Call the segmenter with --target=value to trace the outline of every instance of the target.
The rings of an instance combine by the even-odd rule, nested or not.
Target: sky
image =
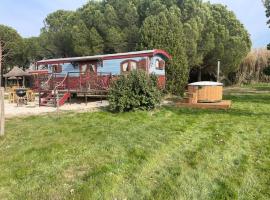
[[[69,10],[75,10],[83,5],[88,0],[0,0],[0,24],[8,25],[14,28],[24,37],[39,36],[40,30],[43,26],[43,22],[47,15],[55,11],[60,9]]]
[[[8,25],[14,28],[24,37],[38,36],[43,25],[43,21],[49,13],[51,13],[59,9],[74,10],[82,6],[88,0],[0,0],[0,24]],[[230,10],[234,11],[237,17],[245,26],[251,35],[251,38],[253,43],[253,47],[265,47],[270,41],[270,30],[266,24],[265,10],[260,0],[209,0],[210,2],[215,3],[221,3],[227,5]]]

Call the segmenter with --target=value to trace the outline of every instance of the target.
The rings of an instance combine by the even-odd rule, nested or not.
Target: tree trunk
[[[2,64],[2,43],[0,40],[0,89],[2,86],[2,79],[3,75]]]
[[[199,83],[202,79],[202,72],[201,74],[202,70],[200,66],[198,69],[198,76],[197,79]]]
[[[0,87],[0,137],[3,136],[4,136],[5,122],[4,106],[4,88]]]

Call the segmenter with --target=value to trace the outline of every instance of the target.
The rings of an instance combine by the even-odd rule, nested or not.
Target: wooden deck
[[[226,110],[231,108],[231,106],[232,102],[229,100],[222,100],[221,102],[211,103],[198,103],[194,104],[181,102],[177,102],[176,105],[178,107],[194,108],[203,109],[221,109]]]

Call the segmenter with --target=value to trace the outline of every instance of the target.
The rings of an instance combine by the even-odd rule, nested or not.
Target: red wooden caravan
[[[60,106],[64,104],[66,100],[72,96],[95,97],[106,97],[108,90],[113,79],[116,79],[119,75],[129,73],[130,71],[139,69],[144,70],[148,73],[157,75],[159,87],[163,88],[165,85],[165,69],[166,63],[171,57],[168,53],[162,50],[148,50],[146,51],[142,51],[123,53],[103,55],[79,57],[53,59],[37,61],[36,70],[30,72],[34,78],[34,83],[33,87],[39,92],[40,105],[47,106],[49,105],[56,106],[58,102]],[[58,91],[59,102],[56,99],[56,91]]]

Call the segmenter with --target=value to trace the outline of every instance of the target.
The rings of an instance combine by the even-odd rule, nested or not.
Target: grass
[[[228,111],[220,111],[181,109],[173,107],[164,107],[152,112],[141,112],[114,114],[105,111],[93,113],[66,114],[57,119],[54,115],[11,119],[7,122],[6,136],[0,140],[0,199],[118,199],[201,199],[205,200],[228,199],[270,199],[270,86],[264,86],[263,93],[228,93],[227,98],[233,100],[233,108]]]

